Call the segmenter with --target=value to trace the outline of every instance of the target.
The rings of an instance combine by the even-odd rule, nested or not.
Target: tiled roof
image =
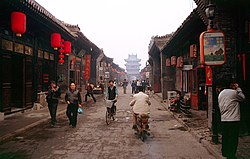
[[[154,37],[154,41],[157,47],[161,50],[162,50],[164,46],[169,40],[173,35],[173,33],[169,34],[167,34],[163,36],[156,36]]]
[[[161,52],[166,46],[167,48],[168,44],[170,44],[173,39],[178,35],[185,26],[185,25],[189,23],[194,16],[198,14],[197,12],[197,8],[193,10],[190,15],[186,18],[182,24],[173,34],[167,42],[168,43],[164,43],[166,44],[162,47]]]
[[[52,21],[59,25],[59,26],[65,30],[73,36],[74,36],[64,23],[58,19],[54,16],[42,6],[34,0],[18,0],[22,3],[27,6],[31,9],[32,9],[42,15],[48,18]]]

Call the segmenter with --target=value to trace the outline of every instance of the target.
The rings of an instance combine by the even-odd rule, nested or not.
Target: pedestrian
[[[122,84],[123,89],[123,93],[126,94],[126,91],[128,83],[125,78]]]
[[[239,131],[240,121],[240,102],[244,101],[245,97],[241,89],[237,83],[231,83],[228,88],[227,88],[220,92],[218,99],[219,107],[221,115],[222,133],[222,154],[223,156],[228,158],[229,159],[236,159],[235,155],[237,150],[238,142]]]
[[[110,110],[113,115],[113,120],[115,120],[115,117],[114,116],[116,111],[116,107],[115,103],[117,102],[118,95],[118,91],[116,87],[115,85],[114,87],[114,82],[115,81],[111,80],[109,81],[109,85],[106,91],[106,99],[109,100],[114,100],[113,104],[111,108],[106,108],[108,109],[112,109]]]
[[[91,96],[95,103],[96,101],[96,100],[93,94],[93,87],[89,84],[91,83],[87,83],[87,89],[86,87],[87,92],[85,96],[85,102],[87,102],[87,97],[90,97]]]
[[[65,96],[65,100],[68,105],[67,108],[66,114],[69,120],[69,125],[73,128],[75,128],[77,123],[77,117],[78,111],[78,107],[81,107],[81,102],[82,104],[80,92],[76,89],[76,86],[74,82],[71,82],[69,88],[69,89],[66,94]]]
[[[46,91],[47,95],[46,98],[48,105],[49,110],[51,118],[51,126],[54,127],[57,121],[56,116],[58,104],[59,99],[61,95],[61,91],[59,87],[57,86],[55,81],[51,81],[50,84],[50,85],[47,92]]]
[[[136,88],[136,82],[133,80],[131,85],[132,89],[132,94],[135,94]]]
[[[146,88],[146,81],[144,79],[142,82],[143,91],[145,94]]]
[[[138,88],[141,86],[142,86],[141,81],[139,80],[137,80],[136,85],[136,93],[140,93],[139,92]]]

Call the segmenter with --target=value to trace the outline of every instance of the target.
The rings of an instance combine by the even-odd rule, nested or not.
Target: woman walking
[[[69,89],[66,94],[65,97],[66,102],[68,105],[67,109],[66,114],[69,120],[69,125],[73,128],[75,128],[77,123],[77,117],[78,111],[78,107],[81,107],[81,103],[82,103],[80,92],[77,90],[76,91],[76,86],[74,82],[71,82],[69,88]]]
[[[57,86],[55,81],[51,81],[48,91],[46,92],[47,94],[46,98],[48,105],[49,110],[51,118],[51,127],[54,127],[57,121],[56,118],[57,109],[58,103],[61,93],[61,91],[59,87]]]

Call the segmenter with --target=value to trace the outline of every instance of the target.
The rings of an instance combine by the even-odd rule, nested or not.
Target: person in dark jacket
[[[106,91],[106,99],[109,100],[114,100],[113,104],[111,108],[111,112],[113,115],[113,120],[115,120],[114,116],[116,111],[116,107],[115,104],[117,101],[118,95],[118,91],[116,87],[115,85],[114,87],[114,82],[115,81],[111,80],[109,81],[109,85]],[[109,107],[108,109],[110,109]]]
[[[69,125],[73,128],[75,128],[77,123],[77,117],[78,111],[78,107],[81,107],[81,103],[82,103],[80,92],[76,89],[76,86],[74,82],[71,82],[69,89],[66,94],[65,97],[65,101],[66,101],[68,105],[67,109],[66,114],[69,120]]]
[[[87,89],[86,87],[87,92],[85,96],[85,102],[87,102],[87,97],[90,97],[90,95],[93,99],[95,103],[96,101],[96,100],[93,94],[93,88],[90,84],[89,82],[87,85]]]
[[[47,92],[46,91],[47,95],[46,98],[48,105],[49,110],[51,118],[51,126],[54,127],[56,122],[57,122],[56,117],[56,115],[58,103],[59,97],[60,99],[61,92],[60,88],[57,86],[55,81],[51,81],[50,85]]]
[[[135,94],[136,90],[136,83],[133,79],[133,81],[131,85],[132,89],[132,94]]]

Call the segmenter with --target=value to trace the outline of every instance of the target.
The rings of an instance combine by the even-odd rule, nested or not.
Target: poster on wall
[[[201,64],[206,65],[212,65],[210,66],[217,65],[221,65],[225,63],[226,59],[225,39],[225,36],[223,32],[222,31],[214,30],[204,31],[200,36],[200,58]]]

